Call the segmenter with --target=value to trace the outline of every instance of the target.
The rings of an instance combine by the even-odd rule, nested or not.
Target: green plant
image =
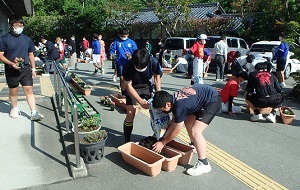
[[[80,143],[87,144],[99,142],[107,138],[107,132],[104,130],[100,130],[89,134],[85,137],[82,139],[80,139]]]
[[[282,109],[282,113],[288,115],[294,115],[294,114],[290,108],[286,107]]]
[[[87,132],[92,131],[98,129],[100,124],[101,124],[101,119],[97,118],[99,117],[92,116],[90,117],[84,117],[80,119],[79,118],[78,125],[79,123],[78,127],[78,131],[81,132]]]

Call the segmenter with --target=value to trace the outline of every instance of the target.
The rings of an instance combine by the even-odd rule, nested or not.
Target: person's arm
[[[15,69],[20,69],[20,67],[17,67],[15,62],[12,62],[9,60],[4,56],[4,52],[0,52],[0,61],[1,61],[6,64],[14,68]]]
[[[230,116],[234,116],[236,115],[232,112],[232,108],[234,96],[229,96],[228,103],[228,113]]]
[[[156,73],[153,77],[155,86],[156,90],[155,88],[156,92],[161,90],[161,76],[160,75],[156,75]]]
[[[32,71],[32,78],[35,78],[36,76],[36,69],[35,60],[33,52],[29,52],[29,61],[31,65]]]
[[[160,153],[163,148],[166,144],[172,140],[179,134],[184,123],[183,121],[179,123],[171,122],[171,123],[168,128],[164,137],[161,141],[156,142],[153,146],[153,150],[159,153]]]

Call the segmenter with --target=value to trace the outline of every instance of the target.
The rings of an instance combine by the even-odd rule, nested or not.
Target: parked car
[[[196,39],[197,38],[181,37],[169,37],[171,38],[167,38],[165,41],[164,49],[170,49],[172,52],[172,58],[173,58],[177,55],[181,57],[182,56],[185,54],[183,50],[187,50],[188,49],[195,43]]]
[[[278,41],[260,41],[253,43],[249,51],[249,54],[251,54],[255,56],[256,57],[266,57],[272,60],[272,59],[275,54],[277,50],[277,48],[280,44],[282,42]],[[291,59],[290,57],[295,54],[294,53],[289,51],[287,58],[287,61],[286,66],[284,71],[284,75],[286,79],[290,77],[290,74],[295,72],[298,70],[300,70],[300,61],[296,59]],[[272,72],[276,72],[276,62],[272,62]]]

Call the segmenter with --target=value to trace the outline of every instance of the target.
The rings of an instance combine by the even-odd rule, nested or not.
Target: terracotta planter
[[[128,143],[122,145],[117,148],[120,152],[124,160],[129,164],[142,171],[148,175],[153,177],[157,175],[161,172],[162,164],[162,162],[166,159],[163,156],[153,151],[139,145],[132,142],[128,142]]]
[[[84,88],[80,86],[82,85],[80,85],[72,78],[71,78],[74,85],[80,92],[82,94],[86,96],[89,96],[91,93],[92,88]]]
[[[171,68],[162,68],[164,74],[170,74]]]
[[[193,155],[193,150],[194,148],[190,146],[174,140],[171,140],[167,145],[167,146],[180,153],[183,156],[178,160],[178,164],[182,165],[186,165],[189,164],[192,159]]]
[[[115,104],[117,106],[122,108],[126,110],[126,101],[125,97],[120,94],[110,94],[112,100]]]
[[[165,154],[169,155],[169,158],[165,157],[165,159],[162,164],[162,169],[168,172],[174,171],[176,168],[180,157],[182,157],[182,155],[178,152],[168,147],[164,147],[162,150],[163,155]]]
[[[295,115],[291,108],[289,107],[280,107],[280,115],[282,120],[284,124],[288,124],[288,125],[292,124],[293,118],[294,120]],[[291,111],[292,114],[288,115],[290,114],[284,114],[283,111],[285,109],[289,109],[287,110]]]

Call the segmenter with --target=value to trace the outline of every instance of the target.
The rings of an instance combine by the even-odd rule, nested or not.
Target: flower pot
[[[83,159],[85,163],[91,164],[96,163],[101,161],[104,155],[104,151],[105,143],[108,137],[105,138],[105,139],[101,141],[96,143],[86,144],[81,143],[79,144],[80,148],[80,154]]]
[[[122,108],[126,110],[126,98],[120,94],[111,94],[110,97],[111,95],[111,99],[115,104],[115,105]]]
[[[128,143],[122,145],[118,147],[118,149],[122,156],[124,160],[124,161],[138,169],[142,171],[148,175],[153,177],[157,175],[161,172],[162,164],[162,162],[166,159],[163,156],[153,151],[139,145],[132,142],[128,142]]]
[[[168,172],[174,171],[176,168],[180,157],[182,157],[182,155],[178,152],[168,147],[164,147],[161,152],[164,157],[166,153],[169,157],[165,157],[165,159],[162,164],[162,169]]]
[[[186,165],[189,164],[192,159],[193,155],[193,150],[194,148],[188,145],[186,145],[180,142],[173,140],[168,143],[167,142],[167,146],[180,153],[183,156],[178,160],[178,164],[182,165]]]
[[[87,136],[87,135],[100,130],[101,129],[101,125],[98,125],[100,126],[96,129],[91,131],[86,132],[82,132],[78,131],[79,139],[81,139]],[[72,129],[73,135],[74,133],[74,126]]]
[[[284,124],[288,124],[288,125],[292,124],[293,118],[294,120],[295,115],[291,108],[290,107],[286,107],[282,106],[279,110],[280,110],[280,115],[282,120]],[[285,114],[284,111],[286,109],[291,113],[289,114]]]
[[[93,89],[89,88],[84,88],[73,79],[75,78],[71,78],[74,85],[80,92],[81,93],[86,96],[89,96],[91,94],[91,90]]]

